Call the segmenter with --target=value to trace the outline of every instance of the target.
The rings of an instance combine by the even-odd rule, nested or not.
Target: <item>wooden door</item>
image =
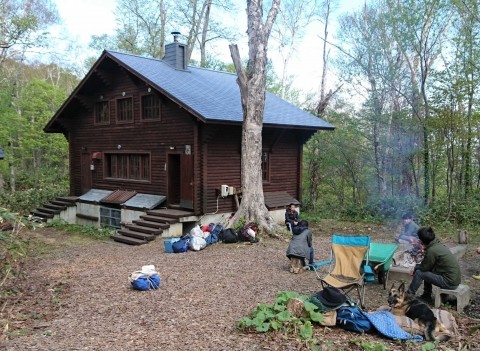
[[[81,194],[84,194],[89,191],[92,187],[92,171],[90,167],[92,163],[91,154],[89,153],[84,153],[84,151],[81,155],[81,179],[80,183],[81,187]]]
[[[168,190],[167,201],[168,205],[177,206],[188,209],[193,209],[193,156],[184,154],[168,154],[167,160],[168,180]]]
[[[181,154],[181,169],[180,192],[180,207],[188,209],[193,209],[193,156],[190,154]]]

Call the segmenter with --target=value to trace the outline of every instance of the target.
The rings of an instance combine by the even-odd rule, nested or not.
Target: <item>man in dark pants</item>
[[[425,302],[432,304],[432,285],[445,289],[455,290],[461,282],[461,271],[457,259],[445,245],[441,244],[439,240],[435,238],[435,234],[432,228],[421,227],[418,231],[418,236],[425,249],[425,254],[422,262],[415,267],[413,273],[413,278],[407,292],[414,295],[422,283],[424,284],[424,289],[423,294],[419,297]]]

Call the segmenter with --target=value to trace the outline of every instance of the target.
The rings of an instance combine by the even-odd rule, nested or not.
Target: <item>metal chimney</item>
[[[174,42],[178,42],[178,37],[182,34],[178,31],[174,31],[170,33],[173,35]]]

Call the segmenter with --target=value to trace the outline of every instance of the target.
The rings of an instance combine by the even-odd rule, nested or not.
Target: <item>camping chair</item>
[[[326,286],[332,286],[342,290],[347,296],[350,291],[356,289],[358,294],[360,307],[365,308],[364,303],[365,284],[366,280],[363,265],[368,266],[368,254],[370,243],[370,236],[349,235],[333,234],[332,238],[331,261],[328,274],[322,277],[317,276],[321,282],[322,288]]]

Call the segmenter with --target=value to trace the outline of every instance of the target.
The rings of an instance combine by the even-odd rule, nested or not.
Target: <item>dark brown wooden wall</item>
[[[119,189],[132,190],[144,193],[167,195],[165,165],[167,152],[183,153],[185,144],[194,145],[194,135],[195,121],[189,113],[170,100],[164,98],[162,106],[162,117],[160,121],[141,121],[140,116],[140,109],[141,95],[147,94],[147,85],[132,79],[130,75],[122,70],[118,70],[112,75],[117,78],[111,83],[112,88],[99,87],[98,91],[91,93],[91,107],[88,111],[80,108],[68,115],[71,167],[71,189],[73,195],[81,195],[80,186],[80,159],[82,148],[86,148],[87,152],[99,152],[117,151],[117,145],[121,145],[122,152],[141,151],[151,152],[151,182],[140,182],[136,181],[104,179],[103,168],[103,160],[96,163],[96,170],[92,172],[92,187],[111,190]],[[124,91],[126,97],[133,96],[134,108],[134,122],[120,124],[116,122],[115,115],[116,99],[121,98]],[[94,104],[100,95],[110,101],[110,125],[94,125]],[[170,151],[169,146],[175,146],[175,151]]]
[[[151,152],[151,182],[104,179],[103,160],[96,161],[95,169],[92,173],[92,188],[114,190],[118,189],[133,190],[143,193],[167,195],[167,175],[165,169],[168,153],[184,153],[184,145],[192,145],[192,153],[194,157],[194,210],[196,214],[233,212],[237,209],[234,197],[219,198],[217,208],[217,198],[221,184],[232,186],[241,191],[241,125],[206,124],[199,121],[187,111],[163,95],[162,116],[161,121],[141,121],[140,116],[141,96],[146,93],[149,85],[110,62],[99,68],[99,73],[93,73],[66,109],[59,122],[67,127],[70,146],[71,186],[71,195],[81,195],[81,153],[117,151],[117,145],[121,145],[123,152]],[[270,181],[264,183],[264,192],[285,191],[299,200],[300,192],[299,178],[302,144],[305,139],[301,131],[281,128],[263,128],[263,147],[270,151]],[[123,97],[123,91],[126,97],[134,97],[134,123],[121,124],[116,122],[116,99]],[[110,125],[94,125],[94,106],[101,96],[110,102]],[[175,151],[170,151],[169,146],[175,146]]]
[[[205,202],[205,213],[212,213],[217,211],[217,198],[219,189],[222,184],[233,186],[239,191],[241,190],[241,126],[214,126],[204,133],[210,137],[202,148],[207,151],[203,158],[207,166],[204,170],[203,198]],[[292,197],[299,198],[298,188],[299,164],[299,152],[301,145],[296,131],[287,131],[283,129],[263,128],[263,148],[270,150],[270,182],[264,182],[263,186],[264,192],[287,191]],[[218,199],[218,213],[236,211],[235,199],[232,195],[227,197]]]

